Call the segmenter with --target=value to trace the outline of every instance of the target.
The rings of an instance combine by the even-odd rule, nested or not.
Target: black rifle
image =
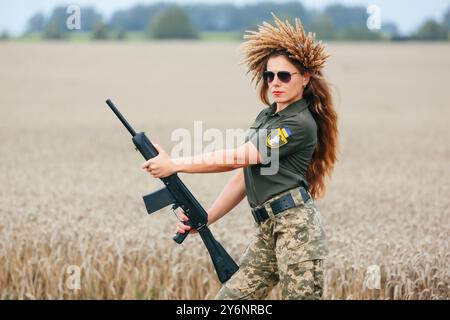
[[[166,186],[143,197],[147,212],[150,214],[172,203],[172,211],[180,207],[189,218],[187,222],[182,222],[193,228],[197,229],[210,255],[219,279],[223,283],[226,281],[238,270],[238,266],[218,241],[217,242],[207,226],[208,218],[207,213],[183,183],[176,173],[167,177],[161,179]],[[106,102],[132,136],[132,141],[138,150],[146,160],[156,157],[158,153],[154,146],[147,137],[144,132],[136,133],[127,121],[118,110],[109,98]],[[184,233],[178,233],[172,238],[176,243],[181,244],[189,233],[187,229]]]

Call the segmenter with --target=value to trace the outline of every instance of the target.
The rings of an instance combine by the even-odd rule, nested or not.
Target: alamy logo
[[[370,5],[367,9],[367,13],[369,16],[366,23],[369,30],[380,30],[381,28],[381,10],[379,6],[375,5]]]
[[[192,155],[213,153],[217,150],[232,150],[237,148],[243,144],[247,135],[251,140],[254,136],[255,143],[259,146],[258,152],[262,155],[267,155],[269,148],[267,144],[268,137],[273,137],[272,143],[275,143],[275,139],[279,138],[286,139],[291,134],[288,128],[272,130],[262,129],[256,130],[251,128],[246,132],[241,129],[227,129],[225,135],[218,129],[212,128],[203,131],[203,121],[194,121],[193,137],[188,129],[180,128],[173,131],[171,136],[171,140],[177,142],[170,151],[170,158],[190,158]],[[273,175],[277,173],[279,168],[279,147],[270,150],[270,155],[262,158],[261,175]],[[243,164],[246,159],[236,159],[232,157],[223,159],[225,164]],[[207,157],[202,157],[196,158],[192,161],[204,161],[208,164],[213,164],[211,161],[215,159]],[[256,159],[248,158],[251,163],[256,163]],[[277,142],[277,147],[285,144],[281,144]],[[229,151],[228,156],[233,155]]]
[[[378,265],[372,265],[367,268],[365,279],[364,282],[364,288],[371,289],[380,289],[381,285],[381,281],[380,268]]]
[[[81,277],[81,270],[79,266],[75,265],[71,265],[67,267],[66,272],[66,273],[70,275],[68,276],[65,283],[67,289],[75,291],[80,289]]]
[[[70,5],[69,7],[68,5],[66,12],[69,16],[66,21],[66,26],[68,30],[80,30],[81,28],[81,10],[79,6],[77,5]]]

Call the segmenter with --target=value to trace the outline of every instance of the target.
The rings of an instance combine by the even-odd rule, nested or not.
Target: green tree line
[[[381,40],[385,39],[402,40],[448,40],[450,27],[450,7],[446,12],[442,21],[428,20],[409,36],[399,36],[397,26],[392,22],[383,21],[381,30],[370,31],[366,26],[368,15],[365,6],[346,6],[338,4],[331,5],[320,11],[307,9],[299,2],[277,3],[265,2],[256,4],[250,4],[238,7],[232,4],[199,4],[177,5],[166,3],[159,3],[148,5],[138,5],[114,12],[111,17],[107,20],[92,7],[81,8],[81,29],[76,32],[89,32],[94,39],[126,39],[128,32],[143,32],[148,38],[161,39],[197,39],[200,32],[210,31],[233,32],[240,35],[246,30],[253,30],[263,21],[273,21],[270,12],[274,12],[278,17],[292,21],[294,17],[300,17],[306,29],[316,32],[318,38],[325,40]],[[60,6],[53,9],[49,16],[39,13],[34,14],[28,21],[26,32],[42,34],[44,38],[57,39],[64,39],[72,32],[66,28],[66,21],[68,16],[67,7]],[[8,34],[3,32],[3,38],[8,38]]]

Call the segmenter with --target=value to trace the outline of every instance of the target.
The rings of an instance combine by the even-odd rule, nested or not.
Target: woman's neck
[[[300,97],[287,102],[281,103],[276,102],[276,109],[275,113],[277,113],[285,109],[286,107],[295,102],[302,99],[304,97],[302,96]]]
[[[275,113],[277,113],[285,109],[289,104],[290,103],[286,103],[280,104],[282,103],[276,103],[276,109]]]

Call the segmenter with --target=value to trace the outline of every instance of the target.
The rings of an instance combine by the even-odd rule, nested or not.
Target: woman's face
[[[290,81],[286,83],[281,81],[277,75],[274,77],[272,82],[268,82],[268,88],[273,98],[273,101],[276,102],[278,107],[284,107],[302,98],[303,96],[304,86],[308,83],[310,78],[308,73],[301,75],[298,69],[289,61],[287,57],[282,55],[280,56],[271,57],[268,61],[266,70],[275,73],[282,71],[286,71],[292,74]]]

